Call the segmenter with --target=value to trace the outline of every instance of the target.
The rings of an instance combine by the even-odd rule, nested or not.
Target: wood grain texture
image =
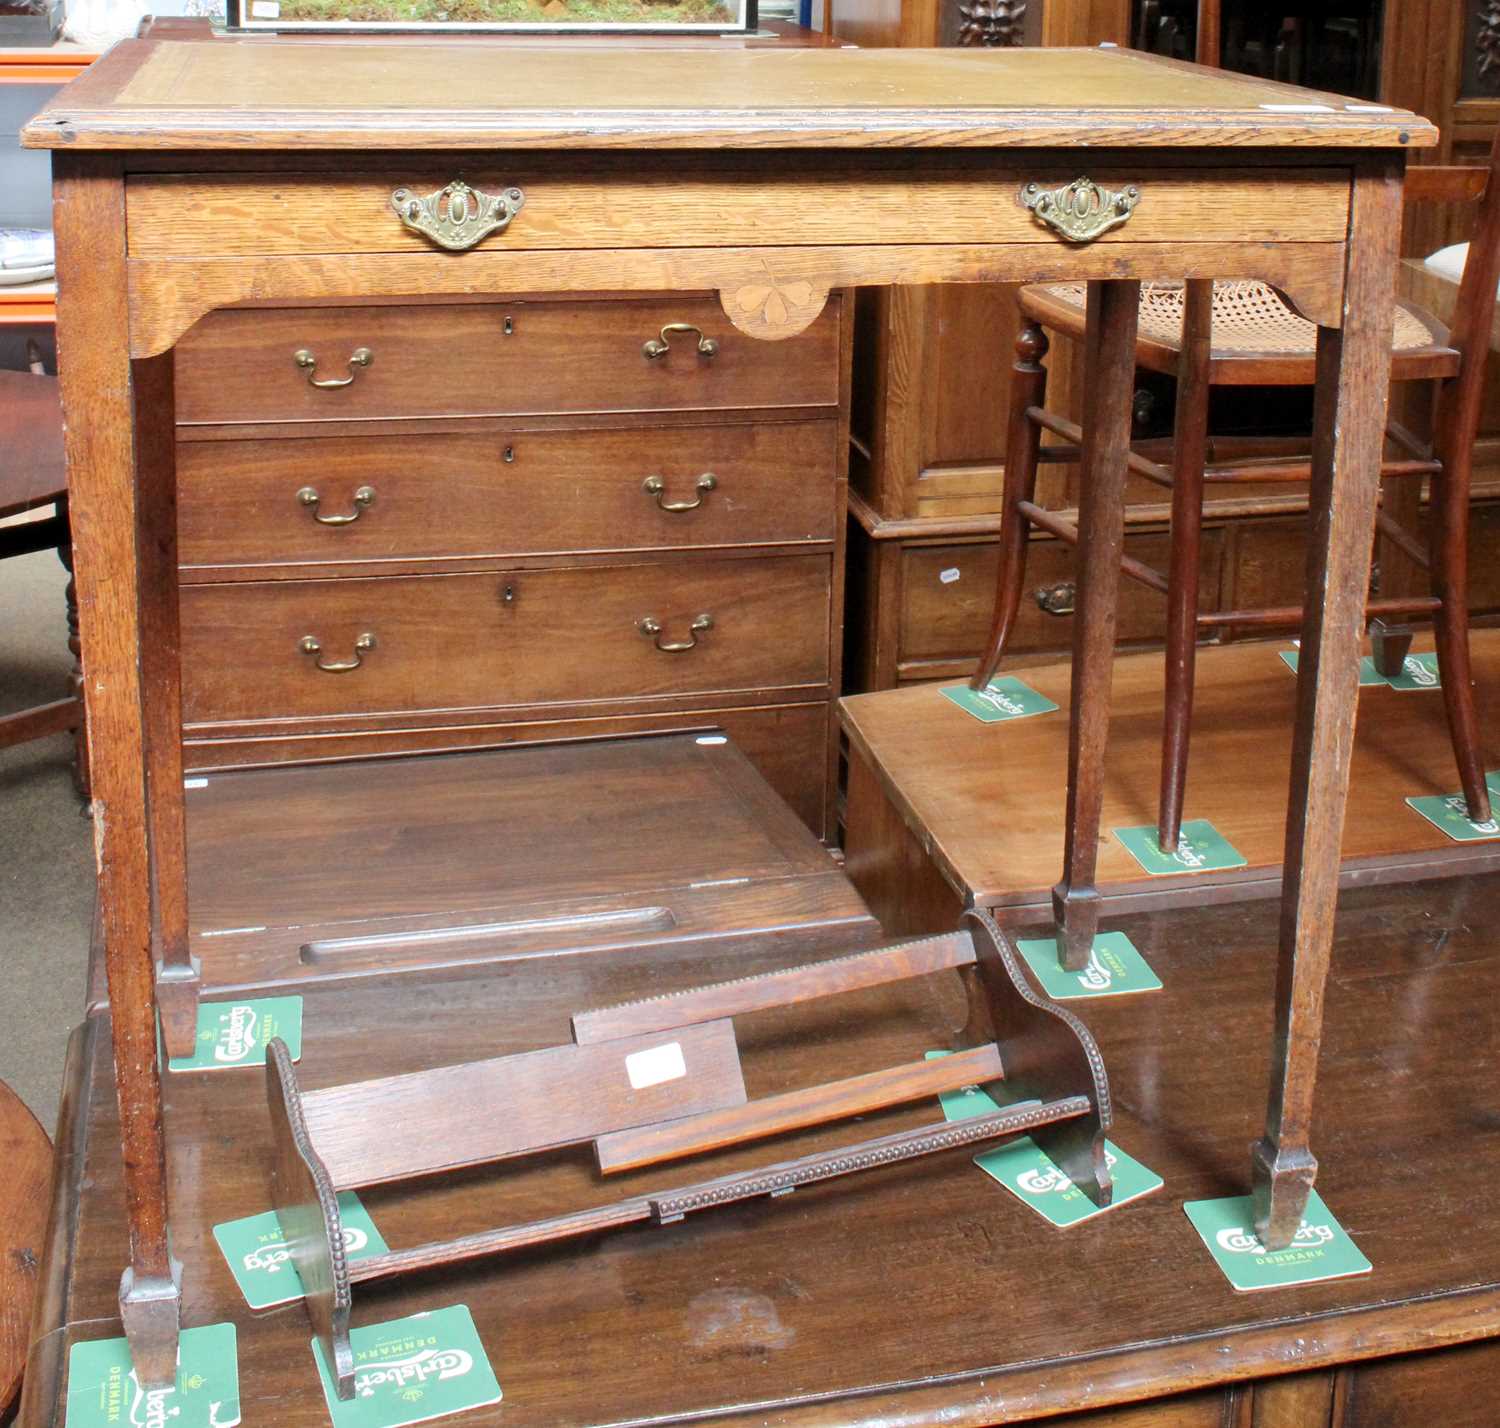
[[[301,1100],[309,1136],[336,1189],[354,1188],[482,1164],[587,1141],[611,1131],[743,1105],[745,1092],[732,1024],[727,1019],[586,1047],[564,1045],[521,1055],[453,1065],[306,1092]],[[629,1071],[631,1056],[677,1046],[685,1074],[637,1086]],[[421,1129],[411,1135],[392,1135],[396,1124]]]
[[[1053,893],[1060,965],[1077,972],[1087,964],[1098,924],[1098,894],[1095,885],[1100,837],[1118,589],[1124,529],[1123,501],[1134,377],[1133,361],[1140,287],[1132,281],[1090,285],[1088,342],[1085,359],[1086,406],[1080,480],[1078,589],[1069,713],[1069,746],[1062,876]]]
[[[493,47],[481,43],[464,50],[425,42],[392,47],[366,43],[229,40],[211,45],[146,39],[119,46],[29,121],[22,140],[31,147],[162,149],[554,147],[558,148],[975,146],[1012,147],[1121,142],[1147,146],[1424,147],[1436,139],[1431,125],[1411,114],[1350,109],[1342,99],[1126,52],[1091,50],[641,51],[625,69],[607,52],[537,48],[499,90],[493,84]],[[237,95],[233,128],[221,112],[224,94]]]
[[[666,163],[647,161],[626,175],[591,163],[538,164],[521,156],[509,167],[465,166],[465,180],[487,194],[520,187],[525,205],[503,232],[483,241],[486,248],[507,250],[733,246],[877,242],[895,244],[961,242],[984,230],[997,242],[1035,240],[1041,230],[1017,197],[1026,182],[1057,188],[1078,177],[1080,165],[1019,167],[1009,155],[962,165],[940,154],[922,162],[904,157],[865,178],[840,162],[790,164],[777,182],[783,214],[775,225],[765,223],[765,179],[751,168],[715,169],[699,159]],[[442,188],[454,174],[425,160],[376,173],[339,175],[279,173],[273,178],[207,174],[152,175],[133,178],[126,190],[130,251],[137,258],[360,252],[429,253],[431,241],[404,226],[390,201],[396,187],[424,195]],[[1218,220],[1248,242],[1342,242],[1347,226],[1348,180],[1338,169],[1288,168],[1248,174],[1219,193]],[[1201,172],[1151,167],[1139,212],[1099,241],[1106,243],[1193,241],[1201,237],[1204,198]],[[1112,189],[1142,180],[1141,170],[1088,165],[1087,176]]]
[[[833,543],[837,512],[835,422],[820,420],[601,430],[512,430],[420,436],[378,435],[180,443],[180,555],[190,579],[246,578],[250,567],[334,568],[352,573],[407,571],[432,558],[810,542]],[[358,516],[341,526],[319,524],[318,516]],[[297,498],[309,485],[318,495],[316,509]],[[367,486],[375,496],[362,510],[354,494]],[[667,511],[662,505],[695,502],[695,510]],[[659,496],[645,487],[652,478],[662,483]]]
[[[1492,1345],[1443,1352],[1500,1334],[1500,1246],[1481,1215],[1496,1131],[1474,1121],[1473,1078],[1494,1079],[1500,1038],[1500,888],[1492,877],[1356,890],[1341,908],[1319,1090],[1321,1193],[1375,1264],[1375,1273],[1274,1294],[1234,1295],[1181,1212],[1182,1201],[1245,1192],[1244,1150],[1269,1060],[1265,1021],[1274,978],[1275,927],[1264,906],[1201,907],[1117,920],[1165,981],[1161,993],[1088,1002],[1087,1018],[1109,1065],[1117,1115],[1111,1138],[1167,1179],[1165,1190],[1058,1233],[957,1153],[695,1218],[664,1233],[646,1226],[355,1291],[356,1326],[465,1302],[505,1387],[505,1404],[468,1415],[481,1428],[717,1420],[742,1428],[776,1417],[793,1428],[873,1428],[942,1422],[969,1428],[1097,1414],[1112,1428],[1243,1428],[1232,1402],[1287,1374],[1370,1373],[1369,1418],[1351,1414],[1341,1428],[1404,1428],[1424,1413],[1476,1428],[1474,1386],[1491,1373]],[[191,1321],[236,1324],[245,1412],[287,1428],[323,1428],[327,1421],[301,1311],[249,1312],[211,1237],[212,1224],[269,1209],[265,1172],[271,1141],[259,1077],[170,1078],[176,1242],[187,1260]],[[700,984],[716,975],[718,953],[706,948],[696,965],[663,966],[653,952],[568,961],[542,976],[513,963],[424,1000],[422,1037],[409,1036],[410,998],[397,985],[308,989],[303,1081],[323,1085],[368,1074],[375,1043],[395,1074],[434,1064],[436,1047],[457,1058],[521,1053],[565,1035],[570,1011]],[[799,1134],[796,1148],[742,1147],[690,1174],[643,1171],[601,1188],[587,1154],[562,1155],[520,1170],[370,1191],[365,1203],[394,1252],[489,1231],[503,1216],[525,1224],[848,1143],[850,1126]],[[106,1020],[90,1060],[85,1135],[73,1169],[77,1227],[43,1266],[65,1308],[32,1352],[27,1425],[62,1425],[69,1344],[117,1332],[112,1298],[125,1226]],[[767,1096],[844,1073],[914,1060],[948,1036],[961,1009],[957,988],[940,977],[852,995],[806,1036],[807,1007],[786,1009],[742,1037],[750,1094]],[[1069,1315],[1014,1314],[1016,1284],[1045,1284]],[[930,1123],[932,1103],[872,1116],[859,1137]],[[745,968],[762,973],[806,958],[785,945]],[[576,1374],[580,1342],[588,1344],[592,1374]]]
[[[764,558],[751,567],[732,559],[682,559],[588,567],[537,567],[522,559],[509,567],[475,574],[189,585],[183,588],[183,717],[195,725],[320,718],[346,723],[353,716],[440,709],[479,711],[740,691],[742,695],[778,687],[815,693],[829,685],[831,562],[827,554]],[[308,636],[320,645],[314,656],[302,648]],[[366,634],[375,639],[368,652],[356,648]]]
[[[992,1044],[931,1061],[916,1062],[764,1098],[727,1110],[615,1132],[598,1137],[594,1148],[600,1172],[610,1174],[697,1154],[906,1103],[969,1085],[1002,1079],[1004,1073],[999,1050]]]
[[[807,1001],[970,964],[974,958],[973,942],[965,931],[936,936],[871,952],[862,952],[814,964],[653,997],[637,1002],[574,1013],[571,1020],[574,1039],[582,1045],[663,1030],[721,1017],[731,1017]]]
[[[1308,548],[1306,605],[1302,624],[1284,862],[1285,871],[1273,1043],[1275,1050],[1266,1134],[1252,1151],[1257,1233],[1271,1249],[1287,1246],[1298,1229],[1317,1165],[1310,1148],[1312,1110],[1358,700],[1358,674],[1389,382],[1389,318],[1393,296],[1401,196],[1400,173],[1372,164],[1356,177],[1343,327],[1320,329],[1310,505],[1314,533]]]
[[[53,1158],[52,1146],[42,1126],[9,1087],[0,1082],[0,1156],[6,1166],[9,1189],[0,1211],[0,1416],[9,1412],[17,1399],[31,1335],[32,1316],[47,1225]]]
[[[1062,713],[986,726],[964,712],[931,684],[844,698],[840,717],[854,749],[958,896],[1032,920],[1042,913],[1061,850],[1067,728]],[[1113,661],[1112,721],[1097,882],[1106,899],[1169,905],[1220,896],[1275,896],[1284,849],[1285,792],[1278,769],[1289,756],[1296,686],[1273,643],[1241,643],[1198,649],[1192,770],[1186,817],[1206,817],[1249,861],[1246,870],[1150,879],[1108,830],[1154,823],[1160,748],[1162,657],[1158,654],[1123,654]],[[1500,844],[1456,844],[1402,803],[1405,796],[1455,791],[1441,697],[1370,688],[1360,691],[1361,714],[1342,847],[1344,885],[1381,877],[1438,876],[1476,866],[1495,866]],[[1477,630],[1472,637],[1481,699],[1500,696],[1500,641],[1494,631]],[[1032,687],[1066,708],[1070,686],[1067,662],[1029,665],[1021,675]],[[1296,552],[1305,552],[1305,527]]]
[[[734,297],[748,289],[809,294],[862,285],[930,283],[1011,283],[1119,277],[1261,277],[1287,293],[1307,318],[1326,323],[1338,322],[1344,253],[1339,243],[1277,243],[1252,252],[1236,241],[1128,243],[1073,249],[1057,237],[995,245],[981,226],[965,244],[684,248],[639,247],[623,251],[553,253],[476,249],[457,264],[438,254],[304,255],[226,258],[130,259],[132,356],[150,356],[164,351],[213,309],[254,302],[282,306],[335,295],[348,299],[444,295],[480,298],[502,292],[521,299],[567,291],[691,292],[709,289]],[[809,301],[777,325],[736,305],[725,310],[734,326],[758,339],[785,340],[798,336],[819,314]],[[1220,193],[1225,181],[1217,178],[1207,186]]]
[[[125,1190],[130,1229],[130,1265],[122,1282],[135,1361],[144,1383],[162,1385],[174,1374],[177,1288],[167,1236],[167,1182],[157,1043],[141,654],[143,627],[137,603],[139,576],[134,392],[124,336],[128,313],[124,286],[123,187],[118,168],[109,159],[64,157],[55,163],[54,224],[58,238],[59,308],[62,397],[69,415],[65,436],[84,665],[100,904],[111,999],[119,1010],[112,1027],[127,1169]]]
[[[719,946],[726,976],[739,957],[786,936],[833,951],[870,941],[875,924],[812,834],[723,735],[711,733],[610,739],[418,758],[385,758],[308,767],[207,774],[188,791],[193,946],[209,985],[225,990],[405,974],[412,988],[484,963],[598,953],[651,944],[663,961],[699,957],[707,945]],[[817,727],[794,750],[819,760],[824,741]]]
[[[836,303],[808,333],[776,349],[752,341],[734,330],[711,298],[671,295],[642,301],[311,308],[214,313],[177,346],[178,422],[305,421],[586,411],[827,406],[837,405],[839,319]],[[692,323],[719,348],[711,357],[698,353],[692,334],[675,335],[666,355],[652,360],[642,345],[673,323]],[[363,347],[372,357],[345,388],[317,389],[293,358],[299,350],[314,353],[317,381],[347,378],[349,355]]]

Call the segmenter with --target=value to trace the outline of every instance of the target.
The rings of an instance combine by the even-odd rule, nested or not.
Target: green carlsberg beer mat
[[[968,713],[986,723],[1002,722],[1058,710],[1058,705],[1016,677],[1000,676],[991,680],[982,691],[974,691],[966,684],[943,686],[941,693]]]
[[[1106,1139],[1104,1153],[1113,1178],[1112,1204],[1103,1208],[1094,1205],[1061,1169],[1037,1146],[1030,1136],[1022,1136],[1013,1142],[977,1155],[974,1163],[1056,1227],[1068,1227],[1120,1207],[1162,1187],[1163,1179]]]
[[[502,1393],[467,1306],[457,1305],[351,1331],[355,1388],[353,1399],[339,1400],[316,1339],[312,1348],[334,1428],[399,1428],[501,1401]]]
[[[224,1323],[183,1330],[179,1339],[176,1386],[158,1390],[143,1390],[137,1380],[125,1337],[74,1343],[70,1349],[65,1428],[211,1428],[234,1428],[241,1420],[235,1325]]]
[[[1401,673],[1385,680],[1391,688],[1402,691],[1438,689],[1441,685],[1436,653],[1432,652],[1422,653],[1405,657]]]
[[[1016,947],[1029,967],[1041,982],[1048,996],[1056,1000],[1114,995],[1162,989],[1162,983],[1124,933],[1110,932],[1096,934],[1089,959],[1083,970],[1076,972],[1065,971],[1059,966],[1056,938],[1017,940]]]
[[[1247,1292],[1369,1273],[1371,1266],[1313,1189],[1300,1227],[1289,1248],[1268,1253],[1255,1235],[1251,1196],[1232,1197],[1184,1203],[1184,1211],[1235,1290]]]
[[[1206,819],[1196,819],[1182,822],[1176,852],[1162,853],[1155,824],[1113,829],[1113,833],[1148,874],[1157,876],[1229,869],[1245,866],[1247,861]]]
[[[1454,841],[1463,842],[1491,840],[1500,837],[1500,821],[1494,816],[1482,823],[1473,822],[1467,815],[1467,803],[1462,793],[1451,795],[1433,795],[1407,798],[1405,802]],[[1492,800],[1496,796],[1491,785]]]
[[[304,1292],[274,1210],[214,1226],[213,1234],[250,1309],[261,1309],[299,1299]],[[354,1262],[388,1251],[387,1245],[355,1193],[348,1190],[337,1195],[343,1239],[347,1260]]]
[[[169,1069],[174,1072],[264,1066],[267,1042],[280,1035],[295,1062],[301,1055],[302,1001],[300,995],[198,1004],[197,1045],[192,1057],[171,1059]]]

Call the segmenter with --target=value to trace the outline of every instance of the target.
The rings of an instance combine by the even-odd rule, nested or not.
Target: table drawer
[[[176,405],[181,423],[283,422],[371,418],[820,406],[836,407],[839,397],[839,301],[835,297],[806,332],[776,344],[757,341],[734,329],[714,298],[673,296],[640,301],[481,303],[222,310],[209,314],[183,337],[176,350]],[[646,344],[664,339],[667,351],[647,356]],[[692,331],[662,332],[673,324],[691,325]]]
[[[476,239],[473,254],[538,250],[758,246],[790,244],[900,244],[1063,241],[1041,226],[1019,199],[1026,184],[1055,189],[1086,175],[1112,191],[1136,185],[1142,198],[1128,222],[1097,240],[1106,243],[1201,241],[1208,223],[1247,242],[1342,242],[1348,232],[1348,170],[1307,165],[1235,171],[1163,167],[1117,154],[1058,164],[1056,154],[1025,159],[1009,153],[977,171],[972,155],[886,155],[886,174],[854,176],[839,156],[789,154],[780,160],[790,197],[768,222],[763,168],[683,154],[608,160],[549,155],[540,166],[533,154],[502,164],[465,165],[464,177],[474,190],[494,198],[520,189],[525,200],[503,228]],[[396,191],[426,199],[454,180],[454,168],[417,159],[397,169],[320,173],[142,175],[129,180],[127,204],[130,254],[134,258],[362,253],[440,253],[433,239],[405,224],[392,201]]]
[[[914,547],[903,552],[900,661],[978,658],[990,631],[999,556],[995,542]],[[1077,573],[1076,551],[1058,540],[1040,539],[1029,545],[1024,591],[1009,645],[1011,653],[1070,650],[1074,622],[1069,612],[1052,613],[1042,610],[1037,593],[1058,587],[1055,602],[1067,609]],[[1122,644],[1159,641],[1163,634],[1166,604],[1160,594],[1122,575],[1116,640]],[[1223,531],[1210,528],[1203,533],[1201,605],[1212,609],[1218,598]],[[1134,531],[1125,536],[1125,553],[1160,570],[1166,570],[1169,539],[1165,533]]]
[[[830,557],[812,555],[758,559],[669,560],[651,564],[507,570],[463,575],[263,582],[186,586],[181,599],[184,720],[188,723],[566,703],[826,684],[829,678]]]
[[[837,422],[828,420],[601,430],[510,430],[414,436],[370,436],[181,442],[178,449],[179,557],[183,567],[352,563],[536,553],[833,541],[837,506]]]

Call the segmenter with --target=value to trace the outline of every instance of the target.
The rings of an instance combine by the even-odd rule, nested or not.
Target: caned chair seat
[[[1309,385],[1313,382],[1317,326],[1296,312],[1274,288],[1258,280],[1215,280],[1213,293],[1211,382],[1218,385]],[[1458,352],[1448,345],[1449,333],[1439,320],[1409,304],[1398,302],[1393,319],[1393,380],[1443,377],[1457,372]],[[1180,282],[1143,283],[1139,311],[1137,359],[1140,366],[1175,376],[1180,360],[1185,288]],[[1023,314],[1053,330],[1081,340],[1086,324],[1086,285],[1080,282],[1029,286],[1020,293]]]

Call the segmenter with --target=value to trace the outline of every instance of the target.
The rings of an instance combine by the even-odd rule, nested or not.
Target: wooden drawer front
[[[836,406],[839,394],[838,300],[831,302],[805,334],[777,343],[760,342],[735,330],[714,299],[676,297],[646,301],[499,303],[216,311],[188,332],[176,349],[177,420],[188,423],[772,407]],[[696,333],[669,334],[670,352],[652,360],[642,346],[672,323],[691,323],[719,347],[712,357],[698,353]],[[308,379],[342,381],[353,376],[347,386],[317,389]],[[297,352],[311,353],[317,364],[311,372],[296,362]],[[368,365],[350,367],[352,354],[368,352]]]
[[[990,632],[997,568],[997,545],[989,543],[920,547],[905,550],[902,575],[900,660],[978,657]],[[1072,616],[1046,613],[1038,606],[1035,591],[1077,578],[1074,549],[1051,539],[1033,541],[1029,549],[1024,592],[1009,648],[1014,653],[1071,649]],[[1117,636],[1120,643],[1159,641],[1164,630],[1165,602],[1160,594],[1121,576]],[[1222,532],[1211,529],[1203,532],[1202,605],[1208,609],[1217,600]],[[1167,562],[1167,538],[1164,533],[1136,532],[1125,536],[1125,553],[1163,570]]]
[[[183,567],[352,562],[514,554],[833,540],[836,515],[836,422],[823,421],[603,430],[545,430],[267,440],[183,441],[178,447],[179,557]],[[672,511],[664,507],[696,502],[695,509]]]
[[[1023,186],[1033,181],[1048,189],[1067,185],[1084,173],[1113,190],[1139,183],[1142,199],[1128,223],[1096,240],[1105,243],[1202,241],[1209,226],[1247,241],[1342,241],[1347,233],[1348,172],[1315,167],[1224,172],[1079,164],[997,162],[990,173],[958,175],[953,161],[935,154],[890,156],[889,168],[903,185],[850,176],[838,158],[792,156],[789,162],[801,180],[795,197],[768,223],[759,171],[676,156],[660,167],[632,158],[630,167],[560,157],[538,167],[534,157],[464,175],[476,189],[493,196],[519,186],[525,203],[505,228],[481,239],[472,252],[620,248],[648,241],[653,248],[839,243],[886,244],[1060,241],[1018,201]],[[379,174],[141,175],[128,183],[129,248],[133,258],[339,253],[437,253],[434,242],[404,225],[390,200],[398,187],[425,198],[454,179],[453,169],[413,165]]]
[[[782,686],[819,686],[829,679],[830,560],[823,555],[749,560],[678,561],[644,565],[507,571],[470,575],[240,583],[184,587],[181,602],[184,716],[186,723],[594,701]],[[373,635],[374,645],[351,671],[329,674],[316,663],[353,663],[360,638]],[[647,618],[659,621],[661,644],[697,642],[680,653],[663,652],[639,626]],[[706,614],[713,627],[692,635],[692,624]],[[300,648],[306,636],[319,643],[316,656]]]

